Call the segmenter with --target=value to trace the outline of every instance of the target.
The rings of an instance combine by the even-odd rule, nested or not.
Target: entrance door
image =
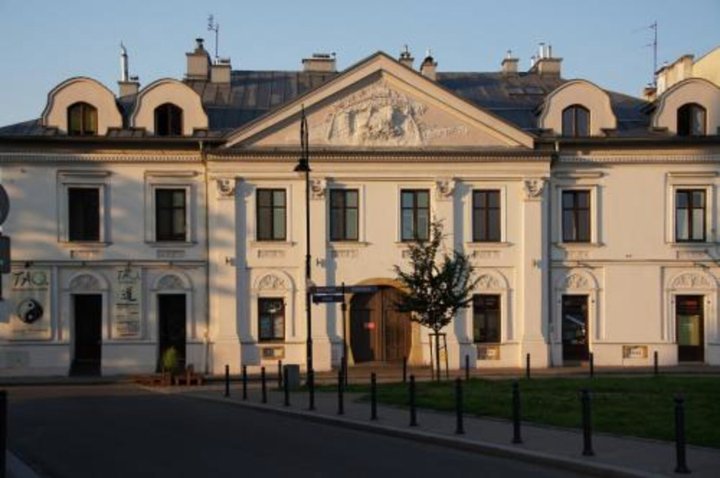
[[[562,334],[563,356],[563,361],[577,361],[588,360],[589,356],[588,337],[588,297],[584,295],[564,295],[562,299]]]
[[[186,356],[186,298],[185,294],[160,294],[158,296],[159,342],[158,371],[162,370],[162,359],[164,355],[171,347],[176,350],[178,358],[178,367],[185,368]]]
[[[411,326],[409,314],[396,311],[395,303],[400,296],[400,291],[391,287],[382,287],[374,294],[356,294],[352,299],[350,306],[350,344],[355,362],[359,363],[376,361],[399,362],[409,355],[411,342]]]
[[[676,296],[676,335],[678,347],[678,361],[704,361],[704,328],[703,305],[703,296],[695,295],[689,295],[687,296]]]
[[[101,339],[102,317],[102,297],[99,293],[89,295],[73,295],[74,321],[74,355],[70,371],[71,375],[101,375],[101,355],[102,343]]]

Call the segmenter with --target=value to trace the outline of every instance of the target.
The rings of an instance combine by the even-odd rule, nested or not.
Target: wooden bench
[[[173,381],[174,385],[180,385],[184,384],[189,386],[194,384],[198,385],[202,385],[204,380],[203,375],[199,374],[194,371],[194,366],[191,364],[185,368],[184,372],[178,374],[173,377]]]

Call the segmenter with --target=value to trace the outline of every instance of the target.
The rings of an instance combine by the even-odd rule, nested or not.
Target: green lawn
[[[581,423],[579,389],[586,388],[591,389],[593,430],[667,440],[674,440],[674,396],[679,393],[685,397],[686,434],[688,443],[720,448],[720,377],[661,377],[597,377],[593,379],[583,378],[540,378],[520,381],[522,414],[523,420],[566,427],[579,427]],[[481,416],[511,418],[511,380],[490,380],[475,379],[464,383],[465,413]],[[454,381],[445,381],[440,383],[422,382],[417,383],[417,402],[419,407],[454,411]],[[378,400],[384,403],[402,405],[407,404],[407,384],[383,384],[378,386]],[[367,392],[369,388],[354,386],[350,390]]]

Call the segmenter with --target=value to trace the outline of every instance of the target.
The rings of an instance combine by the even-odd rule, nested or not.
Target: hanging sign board
[[[335,303],[344,301],[344,295],[340,294],[327,294],[325,295],[313,295],[313,302],[317,304],[318,303]]]

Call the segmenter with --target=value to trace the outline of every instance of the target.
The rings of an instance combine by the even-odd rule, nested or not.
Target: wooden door
[[[700,362],[704,361],[704,312],[703,301],[704,297],[700,295],[685,295],[681,296],[676,296],[676,338],[678,346],[678,361],[696,361]]]
[[[386,288],[382,290],[383,323],[384,341],[384,360],[388,362],[401,362],[409,356],[411,337],[411,326],[409,313],[400,312],[397,310],[396,303],[400,296],[400,292],[396,289],[392,288]]]
[[[98,294],[73,295],[74,323],[74,353],[70,373],[74,375],[101,375],[101,364],[102,342],[101,336],[102,324],[102,296]]]
[[[350,306],[350,343],[355,363],[378,361],[398,362],[409,355],[411,342],[411,327],[408,313],[397,312],[396,302],[400,292],[392,287],[381,287],[377,292],[370,294],[357,294],[353,296]]]

